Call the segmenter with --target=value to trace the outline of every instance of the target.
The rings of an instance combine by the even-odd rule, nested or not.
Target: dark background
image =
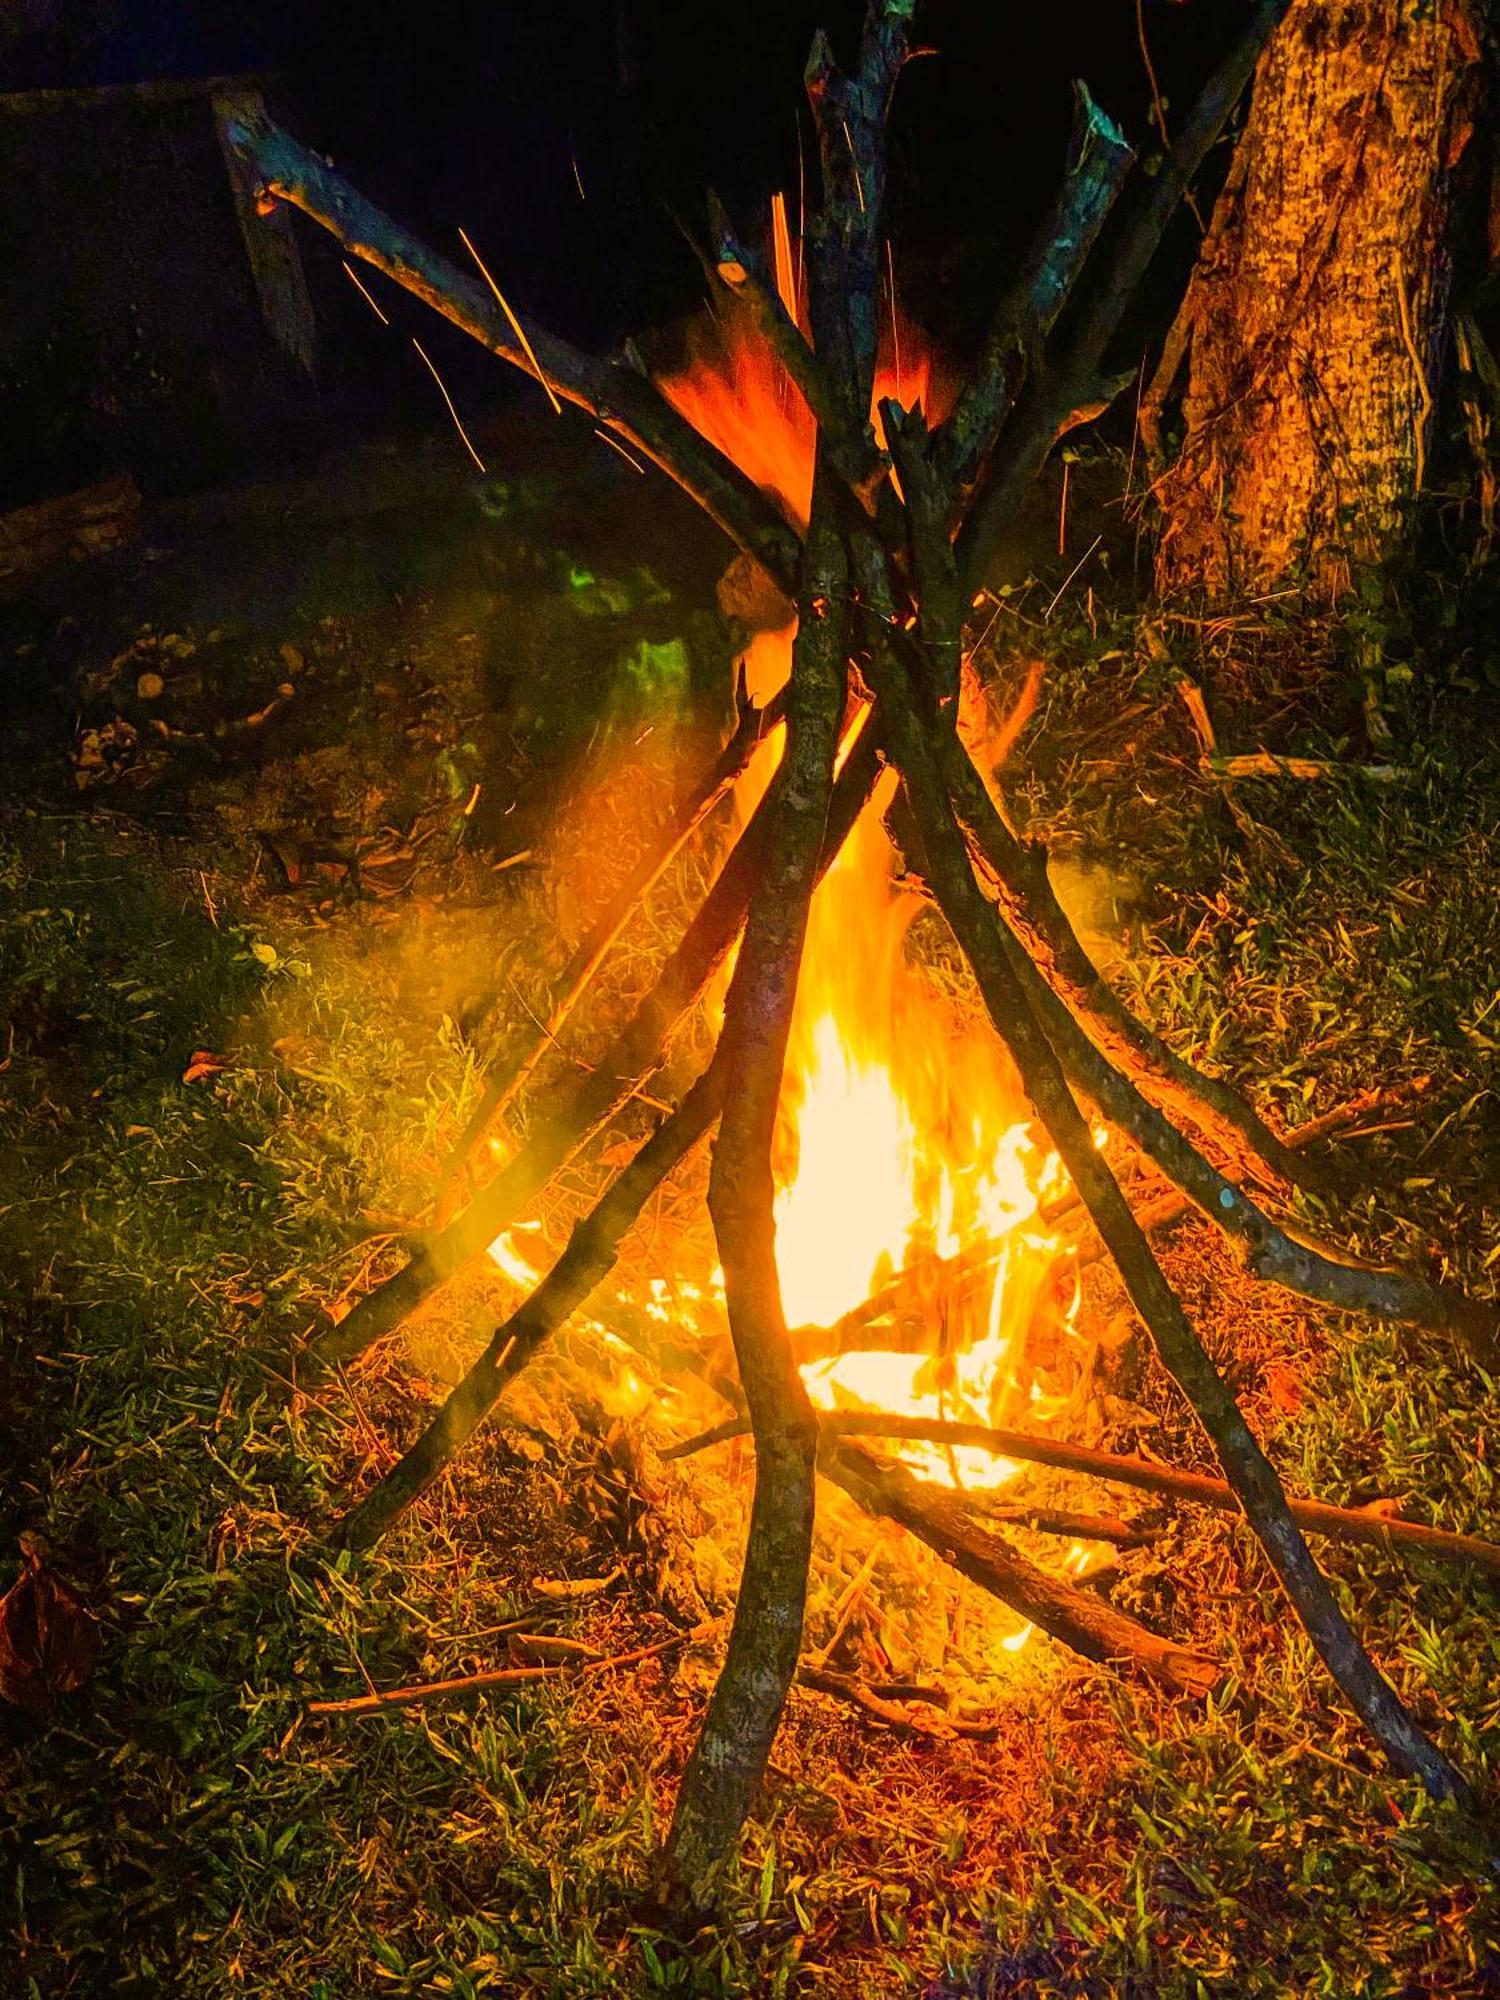
[[[439,246],[455,251],[461,222],[481,245],[510,297],[573,338],[600,345],[691,311],[704,285],[673,216],[697,222],[704,187],[715,186],[747,229],[759,226],[773,188],[795,200],[807,127],[800,105],[800,67],[819,21],[847,51],[862,8],[844,0],[318,0],[11,0],[0,8],[0,91],[261,71],[272,111],[305,142],[331,155],[364,192]],[[299,223],[323,343],[316,390],[299,381],[260,329],[206,112],[190,105],[148,116],[124,109],[0,121],[0,234],[8,247],[0,272],[0,498],[22,498],[120,468],[169,490],[307,456],[350,430],[434,423],[433,390],[405,340],[383,332],[341,274],[334,245]],[[890,226],[903,305],[955,354],[971,343],[1006,259],[1024,242],[1059,170],[1076,74],[1150,155],[1149,93],[1131,0],[1065,0],[1025,8],[994,0],[928,0],[917,18],[922,55],[902,78],[893,130]],[[1183,109],[1241,8],[1145,0],[1145,27],[1169,112]],[[528,391],[467,342],[402,300],[395,311],[400,332],[419,330],[465,407],[482,412]],[[1164,309],[1197,235],[1185,217],[1163,259],[1156,290]]]

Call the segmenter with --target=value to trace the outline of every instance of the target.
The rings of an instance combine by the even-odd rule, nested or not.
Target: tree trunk
[[[1190,352],[1181,453],[1158,487],[1166,525],[1157,561],[1159,589],[1225,598],[1303,580],[1322,598],[1337,598],[1358,569],[1388,553],[1423,482],[1446,332],[1453,171],[1470,137],[1480,71],[1479,0],[1296,0],[1260,63],[1246,127],[1206,237],[1195,277],[1142,414],[1148,442],[1172,376]]]

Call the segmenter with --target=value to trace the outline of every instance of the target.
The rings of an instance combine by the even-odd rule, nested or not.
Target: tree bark
[[[1190,353],[1180,454],[1157,487],[1165,524],[1158,560],[1158,589],[1227,599],[1305,578],[1317,596],[1337,598],[1357,571],[1392,549],[1423,483],[1446,335],[1452,174],[1470,136],[1481,54],[1474,0],[1296,0],[1260,62],[1247,124],[1213,217],[1189,293],[1142,414],[1148,443],[1183,353]]]
[[[798,1663],[814,1524],[816,1425],[786,1327],[776,1263],[772,1148],[804,938],[833,792],[833,769],[846,694],[846,571],[824,445],[820,447],[787,705],[787,745],[765,873],[751,902],[715,1065],[724,1065],[724,1107],[710,1175],[708,1201],[724,1274],[727,1314],[755,1443],[755,1479],[745,1557],[725,1661],[682,1782],[663,1863],[668,1895],[701,1912],[711,1906],[760,1782]]]

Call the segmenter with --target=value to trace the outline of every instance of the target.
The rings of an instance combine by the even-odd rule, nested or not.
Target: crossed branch
[[[819,1469],[1092,1657],[1122,1660],[1182,1688],[1210,1684],[1211,1666],[1026,1564],[998,1536],[849,1438],[821,1439],[783,1313],[775,1263],[771,1147],[811,896],[888,765],[899,774],[907,811],[903,840],[969,963],[988,1014],[1167,1368],[1212,1442],[1232,1491],[1325,1664],[1392,1762],[1439,1799],[1472,1804],[1466,1780],[1424,1733],[1364,1650],[1316,1565],[1278,1479],[1167,1279],[1084,1115],[1092,1105],[1228,1236],[1250,1273],[1342,1310],[1374,1314],[1460,1341],[1489,1370],[1500,1356],[1496,1307],[1406,1273],[1359,1266],[1278,1226],[1262,1204],[1314,1172],[1226,1082],[1199,1074],[1132,1013],[1093,966],[1051,888],[1044,850],[1021,839],[954,728],[966,606],[1051,448],[1069,428],[1108,405],[1128,377],[1108,371],[1108,352],[1175,207],[1246,84],[1288,1],[1258,0],[1155,177],[1135,175],[1132,149],[1081,85],[1062,185],[1031,250],[998,304],[977,365],[944,423],[886,401],[881,450],[871,429],[888,111],[907,53],[915,0],[871,0],[854,67],[843,73],[820,35],[804,79],[819,138],[822,192],[807,225],[810,338],[715,203],[705,261],[714,282],[742,303],[805,400],[818,426],[812,508],[804,536],[736,466],[678,415],[631,358],[599,360],[525,320],[366,201],[324,161],[264,119],[232,123],[229,136],[267,199],[288,202],[509,363],[533,373],[662,468],[795,603],[798,617],[779,771],[648,995],[587,1076],[552,1092],[515,1157],[408,1260],[306,1349],[308,1370],[350,1360],[383,1338],[509,1226],[660,1066],[672,1035],[738,945],[717,1052],[577,1229],[546,1278],[503,1325],[423,1436],[346,1521],[348,1542],[373,1542],[451,1460],[534,1354],[602,1281],[652,1190],[717,1126],[708,1197],[722,1265],[738,1379],[716,1382],[754,1433],[756,1476],[743,1578],[722,1671],[680,1791],[662,1877],[678,1906],[708,1907],[753,1800],[798,1661]],[[736,774],[758,729],[751,717],[564,975],[548,1035],[587,987],[633,904]],[[504,1064],[470,1136],[519,1088],[535,1057],[524,1050]],[[834,775],[841,722],[854,694],[874,700],[857,750]]]

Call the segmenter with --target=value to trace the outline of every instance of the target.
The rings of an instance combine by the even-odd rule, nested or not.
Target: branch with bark
[[[820,1437],[832,1440],[864,1438],[986,1450],[997,1457],[1059,1470],[1237,1516],[1243,1509],[1229,1481],[1150,1459],[1102,1451],[1050,1436],[952,1420],[841,1411],[819,1417]],[[1296,1523],[1304,1530],[1341,1543],[1372,1546],[1392,1554],[1409,1553],[1500,1578],[1500,1543],[1412,1521],[1376,1507],[1351,1507],[1291,1498],[1287,1504]],[[746,1433],[745,1419],[737,1417],[675,1445],[662,1455],[667,1460],[684,1459]],[[1130,1542],[1130,1524],[1078,1516],[1054,1530],[1080,1538]],[[1018,1501],[1014,1517],[1030,1525],[1034,1509]]]
[[[1057,436],[1115,393],[1108,354],[1178,202],[1236,101],[1288,0],[1259,0],[1154,177],[1130,176],[1129,147],[1084,92],[1058,202],[997,310],[977,371],[936,435],[921,412],[884,408],[899,495],[869,430],[877,341],[888,116],[916,0],[871,0],[853,69],[842,73],[820,35],[805,75],[821,158],[821,193],[808,224],[810,341],[719,211],[711,263],[798,384],[819,427],[811,517],[805,544],[779,510],[628,362],[595,360],[527,322],[373,208],[321,161],[258,116],[233,123],[227,136],[267,199],[285,199],[513,365],[530,369],[658,463],[799,607],[782,767],[651,991],[592,1072],[550,1096],[520,1151],[420,1253],[308,1349],[310,1366],[348,1359],[379,1338],[510,1224],[663,1063],[672,1036],[739,943],[719,1048],[707,1071],[597,1203],[536,1293],[500,1329],[427,1434],[349,1520],[349,1540],[367,1543],[450,1461],[518,1371],[606,1273],[648,1193],[719,1118],[709,1189],[739,1381],[727,1387],[755,1436],[755,1484],[739,1601],[722,1671],[683,1782],[663,1867],[671,1900],[692,1913],[707,1907],[733,1855],[798,1664],[820,1437],[782,1309],[775,1254],[772,1148],[811,894],[869,799],[883,759],[899,774],[919,871],[971,968],[984,1007],[1171,1377],[1197,1417],[1226,1475],[1190,1497],[1242,1510],[1321,1657],[1396,1769],[1416,1775],[1434,1798],[1469,1802],[1465,1779],[1421,1729],[1359,1642],[1302,1539],[1315,1503],[1291,1503],[1159,1265],[1079,1102],[1088,1101],[1236,1244],[1255,1275],[1331,1304],[1458,1335],[1488,1364],[1496,1358],[1496,1308],[1410,1276],[1353,1265],[1279,1227],[1243,1188],[1277,1190],[1308,1177],[1306,1162],[1223,1081],[1202,1076],[1133,1015],[1093,966],[1055,897],[1042,852],[1019,838],[956,731],[957,698],[969,596]],[[941,1494],[825,1426],[821,1469],[881,1518],[898,1520],[955,1566],[1091,1659],[1123,1661],[1184,1691],[1211,1684],[1211,1667],[1087,1593],[1033,1569],[962,1496]],[[624,916],[618,905],[574,955],[555,1004],[566,1013],[591,980]],[[836,779],[836,751],[850,680],[876,700],[872,721]],[[1375,1535],[1455,1556],[1454,1538],[1381,1521]]]

